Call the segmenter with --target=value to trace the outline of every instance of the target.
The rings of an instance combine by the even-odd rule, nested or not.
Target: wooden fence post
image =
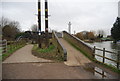
[[[103,63],[105,63],[105,48],[103,48]]]
[[[10,45],[11,51],[13,49],[12,42],[10,40]]]
[[[7,40],[5,40],[6,48],[6,53],[7,51]]]
[[[120,55],[120,50],[118,50],[117,59],[117,67],[119,70],[119,66],[120,62],[119,64],[120,58],[119,60],[120,56],[119,53]]]
[[[96,46],[94,46],[93,51],[93,60],[95,58],[95,54]]]

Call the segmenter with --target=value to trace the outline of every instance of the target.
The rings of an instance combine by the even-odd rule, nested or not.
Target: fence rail
[[[25,44],[25,41],[10,41],[4,40],[0,40],[0,52],[3,54],[11,50],[17,49],[19,47]]]
[[[120,51],[119,49],[117,53],[106,50],[105,48],[101,49],[97,48],[94,46],[94,51],[93,55],[95,59],[95,56],[102,57],[102,63],[105,64],[105,59],[115,62],[117,65],[117,69],[120,69],[119,67],[120,63]],[[106,53],[117,54],[117,59],[115,60],[108,57],[106,57]],[[103,53],[103,55],[99,55],[94,52],[97,50],[104,52]]]
[[[1,53],[3,53],[7,52],[7,40],[0,40],[0,49]]]

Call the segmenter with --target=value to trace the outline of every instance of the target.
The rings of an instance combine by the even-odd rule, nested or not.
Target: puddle
[[[99,78],[100,79],[117,79],[117,75],[116,77],[108,73],[97,67],[92,67],[94,66],[90,67],[84,67],[85,70],[91,72],[91,74]]]

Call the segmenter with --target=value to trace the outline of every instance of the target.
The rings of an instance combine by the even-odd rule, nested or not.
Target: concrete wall
[[[64,36],[64,39],[68,41],[69,43],[73,44],[78,48],[82,50],[86,55],[87,53],[87,56],[90,56],[88,57],[93,58],[93,48],[90,47],[83,42],[83,41],[76,37],[70,34],[65,31],[63,32]]]

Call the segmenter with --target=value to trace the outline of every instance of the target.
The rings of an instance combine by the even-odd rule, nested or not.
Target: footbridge
[[[77,67],[75,66],[82,67],[84,71],[85,70],[92,72],[96,75],[97,74],[103,78],[115,78],[116,76],[114,76],[110,70],[107,69],[109,68],[106,68],[100,65],[99,63],[100,62],[96,63],[97,61],[93,58],[95,58],[94,51],[95,51],[94,48],[91,47],[84,42],[78,38],[70,34],[65,31],[64,31],[60,33],[56,32],[53,32],[53,38],[56,38],[57,42],[57,44],[56,45],[60,53],[62,54],[65,61],[64,64],[66,64],[68,66]],[[120,76],[118,75],[117,75],[118,78]],[[63,52],[60,52],[61,51]]]

